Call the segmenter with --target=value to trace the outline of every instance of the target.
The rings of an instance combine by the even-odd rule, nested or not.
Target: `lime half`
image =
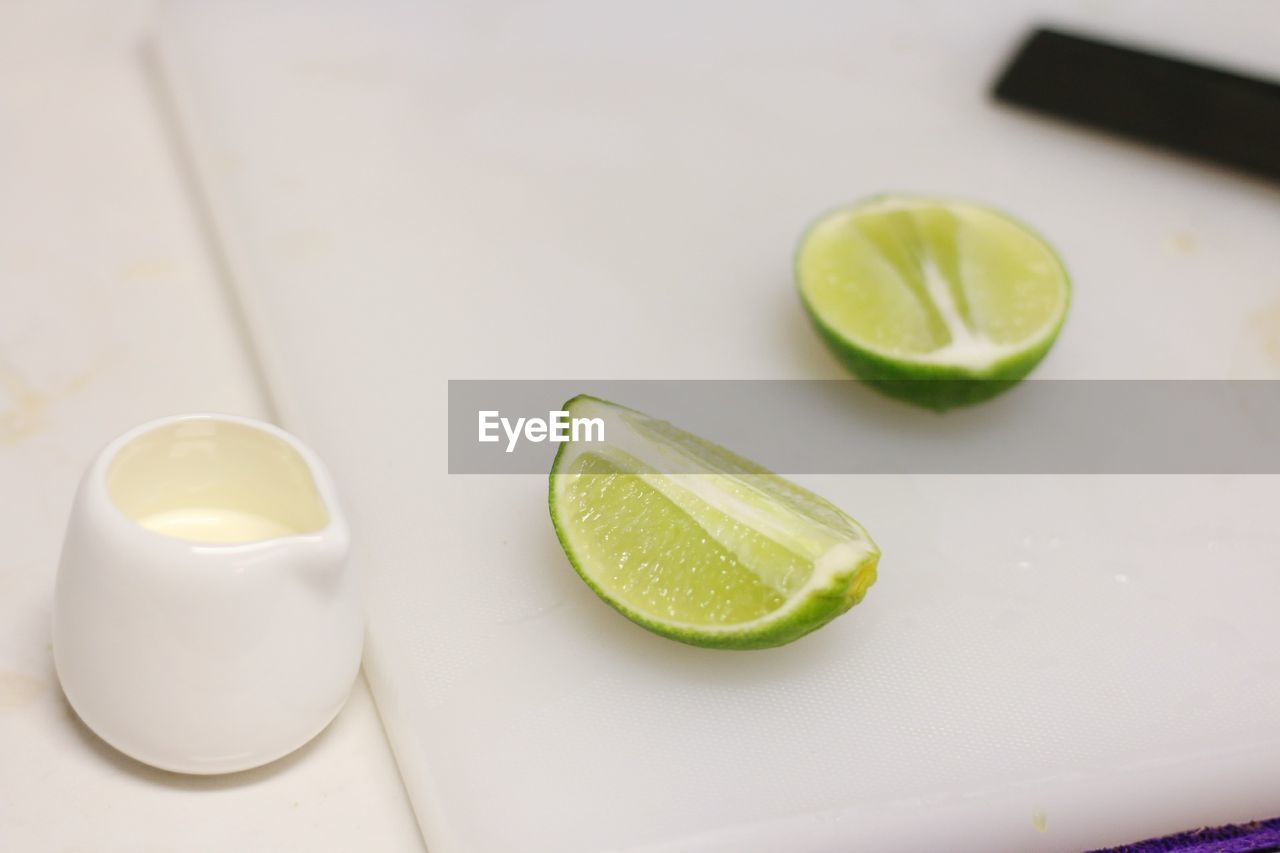
[[[573,567],[600,597],[634,622],[654,632],[693,645],[738,649],[761,648],[785,644],[819,627],[859,602],[875,578],[880,551],[857,522],[826,500],[710,442],[639,412],[581,395],[563,406],[573,418],[598,418],[604,424],[604,441],[563,443],[550,471],[549,508],[558,538]]]
[[[812,225],[801,239],[796,258],[796,278],[802,300],[822,337],[840,360],[856,374],[890,394],[937,409],[976,402],[995,395],[1027,375],[1046,354],[1063,323],[1071,296],[1067,271],[1051,247],[1031,230],[1002,214],[968,202],[905,196],[883,196],[829,213]]]

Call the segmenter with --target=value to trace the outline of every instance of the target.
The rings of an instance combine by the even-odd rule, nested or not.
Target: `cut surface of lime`
[[[911,196],[884,196],[827,213],[803,234],[796,256],[796,281],[803,303],[824,340],[846,367],[887,392],[938,409],[988,398],[1027,375],[1046,354],[1065,319],[1071,292],[1067,271],[1051,247],[1031,230],[998,212],[973,203]]]
[[[605,441],[572,441],[561,445],[550,474],[549,508],[558,539],[575,570],[600,597],[631,620],[656,633],[694,645],[744,649],[782,645],[816,629],[859,602],[876,576],[879,551],[865,530],[848,515],[824,499],[712,443],[637,411],[582,395],[563,406],[573,418],[601,419]]]

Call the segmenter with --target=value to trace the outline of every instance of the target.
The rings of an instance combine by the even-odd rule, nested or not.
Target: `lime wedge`
[[[1051,247],[1028,228],[993,210],[967,202],[906,196],[883,196],[829,213],[812,225],[801,238],[796,259],[796,282],[804,304],[823,339],[848,369],[887,393],[932,408],[942,409],[988,399],[1026,376],[1047,353],[1065,318],[1071,294],[1067,271]]]
[[[819,627],[859,602],[875,579],[879,551],[860,524],[824,499],[710,442],[634,410],[581,395],[563,406],[573,418],[600,418],[606,441],[572,441],[561,445],[550,474],[549,508],[558,539],[575,570],[602,599],[633,621],[654,632],[693,645],[737,649],[761,648],[785,644]]]

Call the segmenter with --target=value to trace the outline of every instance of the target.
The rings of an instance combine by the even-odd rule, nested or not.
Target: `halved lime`
[[[581,395],[564,404],[572,418],[599,418],[604,426],[604,441],[573,441],[561,445],[550,474],[549,508],[558,539],[575,570],[602,599],[633,621],[654,632],[693,645],[738,649],[761,648],[785,644],[819,627],[859,602],[875,579],[879,550],[859,523],[826,500],[710,442],[631,409]]]
[[[811,226],[802,237],[796,256],[796,279],[802,300],[816,327],[835,355],[855,374],[891,394],[938,410],[990,398],[1027,375],[1047,353],[1064,321],[1071,295],[1068,274],[1052,248],[1031,230],[1000,213],[969,202],[908,196],[883,196],[828,213]]]

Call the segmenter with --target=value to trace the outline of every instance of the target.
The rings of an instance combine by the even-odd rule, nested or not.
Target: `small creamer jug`
[[[242,770],[272,761],[306,743],[332,720],[345,701],[361,663],[363,620],[358,584],[348,561],[348,530],[329,475],[315,454],[296,438],[274,426],[242,417],[201,414],[165,418],[141,425],[111,442],[90,465],[75,499],[57,577],[54,610],[54,659],[63,691],[83,722],[112,746],[142,762],[171,771],[206,774]]]

